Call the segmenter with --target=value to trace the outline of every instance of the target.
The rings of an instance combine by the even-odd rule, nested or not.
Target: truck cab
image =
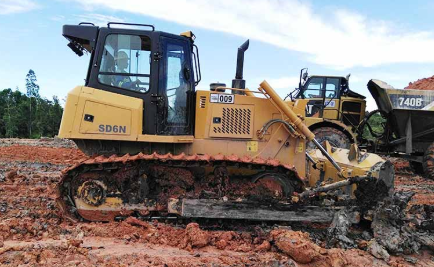
[[[300,76],[299,88],[293,93],[294,100],[302,100],[306,101],[306,109],[304,115],[308,118],[314,118],[339,121],[351,128],[355,128],[365,116],[365,109],[366,105],[365,96],[359,94],[349,89],[349,75],[345,77],[341,76],[336,76],[308,75],[307,69],[302,69]]]
[[[296,111],[305,118],[305,123],[320,141],[328,141],[332,146],[344,148],[349,148],[350,144],[356,142],[357,138],[356,129],[365,116],[365,110],[366,104],[365,97],[349,89],[349,75],[345,77],[339,76],[309,75],[305,67],[300,72],[300,78],[298,88],[287,96],[291,98],[290,104],[303,108]],[[313,144],[308,144],[308,149],[313,148]]]

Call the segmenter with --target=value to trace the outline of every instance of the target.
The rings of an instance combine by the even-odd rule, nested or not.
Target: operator
[[[140,82],[138,78],[134,83],[129,76],[120,75],[116,75],[115,78],[114,85],[121,88],[128,89],[137,89]],[[127,70],[129,66],[130,59],[127,54],[127,53],[123,51],[119,51],[117,57],[115,58],[116,66],[116,72],[119,73],[129,73]]]

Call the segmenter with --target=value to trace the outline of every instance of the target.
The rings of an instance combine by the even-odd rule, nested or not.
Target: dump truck
[[[87,23],[63,26],[63,36],[69,41],[68,46],[79,56],[90,52],[89,67],[84,86],[77,86],[68,93],[58,137],[72,139],[91,158],[65,170],[57,188],[57,201],[66,218],[73,220],[108,221],[129,216],[148,218],[171,216],[179,218],[236,219],[258,221],[305,221],[320,222],[329,221],[336,207],[324,207],[319,204],[323,198],[332,198],[346,205],[356,205],[362,212],[370,208],[365,204],[389,195],[393,190],[394,173],[392,164],[377,155],[363,152],[354,145],[349,149],[335,149],[326,142],[321,144],[305,124],[304,117],[293,111],[307,108],[305,101],[297,101],[292,104],[285,103],[267,82],[263,81],[256,90],[247,90],[243,76],[244,53],[249,47],[248,41],[238,49],[236,75],[231,87],[213,84],[209,90],[195,90],[201,79],[199,51],[194,42],[196,36],[190,31],[177,35],[155,30],[155,26],[143,24],[109,23],[106,28]],[[307,153],[306,141],[313,143],[317,149]],[[342,195],[349,196],[351,200],[343,201]]]
[[[408,159],[416,170],[421,169],[429,179],[434,179],[434,91],[430,90],[396,89],[387,83],[380,80],[373,79],[368,82],[367,86],[371,94],[377,103],[378,109],[367,115],[360,127],[361,131],[367,129],[372,136],[376,138],[373,140],[360,139],[361,144],[371,151]],[[372,119],[376,116],[380,116],[384,121],[382,126],[375,129],[372,125]]]
[[[305,102],[306,110],[295,110],[305,117],[305,123],[316,136],[317,140],[321,142],[328,141],[333,147],[348,148],[352,144],[357,142],[357,136],[356,129],[365,116],[366,101],[364,96],[351,90],[349,86],[349,79],[350,75],[342,76],[309,75],[306,67],[300,70],[299,85],[297,89],[288,95],[291,102],[297,101],[300,102]],[[315,147],[312,143],[308,143],[308,149],[314,149]]]
[[[289,95],[291,102],[298,101],[307,102],[305,111],[295,110],[299,113],[304,113],[306,124],[320,142],[327,141],[334,147],[349,148],[352,143],[356,143],[362,148],[372,153],[377,153],[408,159],[414,170],[424,173],[429,179],[434,179],[434,138],[432,134],[434,127],[434,118],[432,114],[434,107],[434,94],[433,90],[396,89],[381,80],[370,80],[367,86],[379,109],[369,112],[365,112],[366,102],[365,97],[349,89],[349,74],[345,77],[341,76],[308,75],[307,69],[305,68],[300,71],[299,87]],[[377,124],[382,124],[374,126],[373,118],[377,118]],[[308,148],[315,149],[314,145],[308,143]],[[366,132],[370,138],[365,136]]]

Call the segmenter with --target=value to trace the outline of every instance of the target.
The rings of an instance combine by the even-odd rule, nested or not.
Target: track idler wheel
[[[294,193],[294,188],[291,183],[284,175],[273,173],[261,173],[252,178],[252,182],[256,184],[263,189],[269,193],[268,197],[279,200],[280,199],[285,199],[290,197]]]
[[[104,203],[106,198],[106,194],[107,188],[102,181],[95,180],[91,180],[89,181],[85,181],[78,189],[78,194],[79,198],[83,200],[86,204],[88,204],[92,206],[98,206]]]

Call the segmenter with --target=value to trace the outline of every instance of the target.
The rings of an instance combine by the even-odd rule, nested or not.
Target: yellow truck
[[[364,96],[353,91],[349,87],[349,74],[345,77],[341,76],[329,76],[315,75],[309,76],[306,67],[300,71],[300,76],[299,87],[286,98],[293,102],[297,101],[305,103],[305,110],[297,110],[297,112],[305,117],[305,123],[316,136],[317,140],[322,142],[327,140],[333,147],[349,148],[351,144],[357,142],[356,129],[365,116],[366,101]],[[314,148],[313,144],[309,143],[307,148],[311,149]]]

